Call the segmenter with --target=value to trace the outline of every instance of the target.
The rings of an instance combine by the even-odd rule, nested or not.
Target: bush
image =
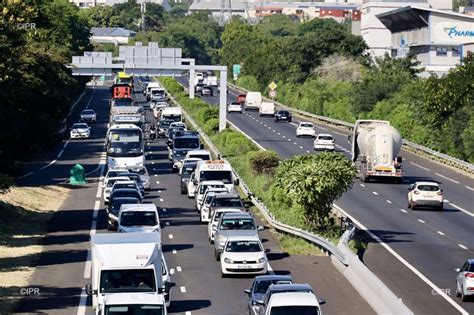
[[[260,91],[260,87],[258,81],[257,83],[257,79],[253,76],[247,75],[246,75],[239,77],[236,83],[238,85],[245,88],[246,89],[252,91]]]
[[[213,118],[209,120],[204,124],[203,129],[207,134],[211,135],[218,131],[219,127],[219,121],[217,118]]]
[[[238,133],[233,132],[233,134],[227,137],[226,145],[225,145],[223,154],[227,156],[227,155],[232,156],[242,156],[246,154],[251,151],[257,150],[254,144],[244,136]]]
[[[273,175],[276,169],[279,165],[280,159],[276,152],[272,151],[257,151],[253,152],[247,153],[250,164],[251,170],[257,174],[261,174],[265,173]]]

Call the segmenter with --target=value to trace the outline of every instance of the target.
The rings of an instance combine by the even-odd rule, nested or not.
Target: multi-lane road
[[[354,186],[336,204],[382,241],[370,246],[363,256],[364,263],[417,314],[474,314],[474,302],[463,302],[455,296],[455,268],[459,268],[466,259],[474,257],[474,180],[445,167],[403,150],[405,179],[403,184],[353,182]],[[227,119],[266,149],[273,150],[285,158],[300,154],[313,153],[312,140],[297,138],[295,133],[298,120],[291,124],[285,123],[276,123],[271,117],[259,117],[258,112],[249,111],[242,114],[228,114]],[[425,179],[438,181],[445,193],[446,202],[444,211],[418,210],[414,211],[407,209],[407,188],[409,183]],[[336,138],[337,150],[348,157],[350,156],[350,146],[347,140],[348,132],[330,126],[318,124],[316,128],[318,133],[330,133]],[[201,97],[210,104],[218,104],[218,97]],[[231,89],[228,95],[228,101],[234,100],[239,93]],[[183,77],[178,79],[182,85],[187,87],[188,79]]]
[[[105,213],[99,179],[105,167],[104,139],[109,118],[108,111],[109,90],[106,86],[88,90],[77,107],[78,111],[88,106],[97,112],[98,122],[92,125],[92,139],[69,141],[37,163],[30,164],[32,174],[18,181],[18,185],[37,185],[57,183],[67,180],[70,168],[77,163],[81,163],[89,174],[87,185],[73,189],[62,209],[55,214],[43,243],[44,249],[29,286],[39,289],[39,294],[25,297],[18,310],[20,312],[58,314],[92,314],[91,299],[85,295],[84,286],[91,281],[90,249],[89,236],[94,233],[107,233]],[[153,202],[159,207],[160,219],[163,224],[162,235],[163,248],[174,286],[171,295],[172,302],[169,311],[173,314],[210,314],[229,315],[245,313],[246,297],[243,291],[250,285],[253,277],[220,278],[219,263],[214,260],[212,248],[207,241],[207,227],[199,222],[193,201],[180,194],[178,176],[171,172],[171,162],[167,159],[168,153],[164,139],[146,143],[146,164],[152,179],[151,191],[147,194],[145,202]],[[327,256],[291,256],[282,252],[270,230],[264,230],[261,235],[265,246],[271,250],[268,255],[273,272],[280,274],[291,274],[297,282],[306,282],[312,285],[318,295],[325,298],[328,302],[322,307],[324,314],[374,314],[369,306],[334,267]],[[147,110],[147,121],[153,121],[151,113]],[[73,113],[70,123],[75,122]],[[52,164],[48,159],[57,160]]]

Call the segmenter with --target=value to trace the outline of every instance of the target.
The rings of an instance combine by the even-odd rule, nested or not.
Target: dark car
[[[212,70],[207,70],[206,72],[207,76],[214,76],[214,71]]]
[[[247,314],[260,314],[260,308],[263,303],[264,297],[267,290],[270,285],[275,284],[293,284],[292,276],[280,275],[265,275],[263,276],[256,276],[250,288],[244,291],[249,297],[247,305]]]
[[[203,86],[202,90],[201,91],[201,95],[205,96],[203,95],[213,96],[213,88],[210,86]]]
[[[275,122],[284,121],[290,122],[292,121],[292,117],[290,112],[286,110],[278,110],[276,114],[275,115]]]
[[[137,198],[133,197],[118,197],[113,200],[113,201],[109,203],[108,207],[106,209],[108,216],[108,230],[113,230],[117,227],[115,225],[117,222],[119,213],[121,205],[124,204],[138,204],[142,202]]]
[[[170,149],[172,146],[174,137],[178,134],[185,131],[186,130],[182,127],[176,127],[168,129],[167,137],[168,135],[167,144]]]
[[[170,126],[170,124],[174,122],[175,121],[169,120],[160,120],[159,124],[158,125],[158,136],[161,137],[165,137],[168,130]]]
[[[135,189],[125,188],[120,188],[122,189],[117,189],[112,191],[110,197],[110,203],[112,203],[116,198],[125,197],[131,197],[136,198],[142,202],[142,200],[140,192]]]
[[[204,86],[204,84],[202,83],[197,83],[195,86],[195,92],[201,92]]]
[[[192,173],[194,172],[198,162],[200,161],[200,159],[196,159],[194,160],[188,161],[183,164],[180,170],[180,174],[181,178],[180,183],[181,190],[181,194],[186,194],[187,192],[187,185],[189,182]]]

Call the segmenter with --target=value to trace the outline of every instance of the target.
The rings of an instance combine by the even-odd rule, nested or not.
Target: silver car
[[[140,177],[140,178],[145,190],[150,190],[151,186],[150,181],[150,177],[147,169],[146,166],[136,166],[132,167],[128,167],[127,170],[132,173],[138,174]]]
[[[467,301],[469,297],[474,296],[474,259],[468,259],[461,268],[454,269],[458,273],[456,279],[456,296],[461,297],[463,302]]]
[[[90,109],[84,109],[80,114],[80,121],[83,122],[96,122],[96,114],[94,110]]]

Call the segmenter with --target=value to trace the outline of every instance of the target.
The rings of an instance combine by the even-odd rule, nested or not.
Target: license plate
[[[285,116],[280,117],[283,119],[284,119],[288,118]]]
[[[251,269],[251,266],[249,265],[238,265],[238,269]]]

